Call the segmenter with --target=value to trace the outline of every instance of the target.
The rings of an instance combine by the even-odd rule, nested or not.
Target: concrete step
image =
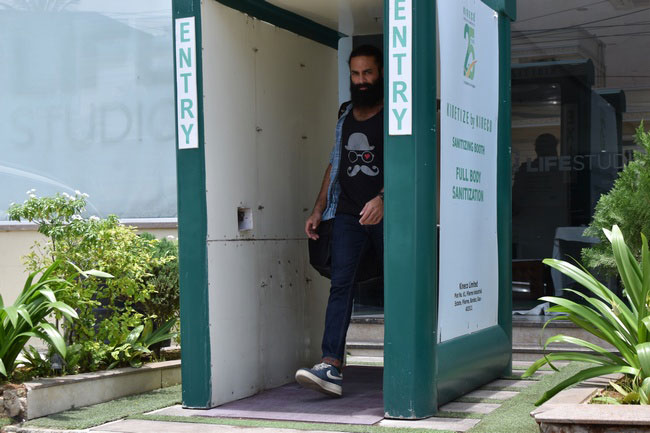
[[[348,342],[346,345],[346,352],[347,356],[366,357],[376,357],[383,358],[383,342],[368,341],[366,342]]]
[[[525,316],[521,317],[515,316],[513,320],[513,347],[526,346],[536,346],[542,348],[545,342],[549,337],[560,334],[578,338],[600,345],[609,350],[615,350],[612,346],[604,342],[570,322],[557,320],[550,322],[545,328],[544,326],[549,317],[542,316]],[[347,335],[347,342],[356,348],[360,345],[367,344],[383,343],[384,336],[383,317],[379,316],[370,317],[353,317]]]
[[[520,361],[534,361],[540,358],[544,353],[555,352],[565,352],[570,351],[577,352],[588,351],[577,346],[562,344],[555,344],[550,346],[546,352],[542,349],[546,340],[551,336],[560,334],[579,338],[599,345],[615,353],[615,348],[605,343],[568,321],[555,320],[544,326],[549,317],[541,316],[513,316],[513,359]],[[347,335],[346,353],[349,359],[358,359],[383,360],[383,352],[384,322],[382,315],[362,317],[353,317]]]
[[[609,350],[614,350],[614,347],[604,342],[571,322],[567,320],[554,320],[544,326],[550,317],[542,316],[527,316],[519,317],[515,316],[513,319],[513,346],[528,345],[536,345],[542,348],[545,341],[550,337],[556,335],[564,335],[581,339],[601,346]]]

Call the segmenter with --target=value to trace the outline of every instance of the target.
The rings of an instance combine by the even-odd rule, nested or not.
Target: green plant
[[[646,237],[641,233],[641,263],[637,262],[635,256],[626,244],[622,233],[618,226],[614,225],[611,231],[605,229],[604,232],[612,247],[618,273],[623,284],[625,301],[621,299],[583,268],[581,269],[567,262],[547,258],[543,262],[570,277],[587,289],[591,296],[575,290],[564,289],[575,294],[584,301],[584,305],[559,297],[544,297],[540,299],[554,304],[550,311],[567,315],[550,319],[547,324],[556,319],[567,319],[593,335],[615,347],[621,355],[613,353],[598,345],[579,338],[562,335],[558,335],[548,338],[545,344],[545,348],[552,343],[568,343],[588,349],[588,353],[573,352],[548,354],[533,364],[522,377],[528,377],[545,364],[553,366],[552,362],[562,360],[586,362],[597,365],[579,372],[546,392],[536,404],[541,404],[561,390],[586,379],[612,373],[622,373],[631,377],[631,382],[642,403],[647,403],[650,395],[650,312],[648,301],[650,290],[650,254]]]
[[[48,316],[56,311],[71,321],[79,316],[71,306],[56,298],[72,285],[72,280],[78,276],[85,278],[92,275],[109,278],[110,275],[96,271],[78,271],[67,279],[59,278],[55,276],[62,265],[61,261],[55,261],[46,268],[32,272],[28,277],[20,294],[13,305],[5,306],[0,295],[0,374],[9,378],[17,365],[17,359],[29,338],[36,337],[44,340],[62,356],[66,356],[66,345],[58,330],[47,321]]]
[[[609,387],[615,392],[607,392],[607,388],[602,394],[592,399],[592,403],[599,404],[648,404],[647,395],[640,392],[639,387],[634,384],[629,378],[625,377],[621,380],[616,382],[612,381],[609,382]],[[606,393],[609,395],[604,395]]]
[[[115,347],[125,342],[132,330],[144,322],[148,317],[136,308],[148,304],[154,292],[154,285],[147,280],[151,269],[164,263],[168,260],[154,257],[155,247],[158,241],[145,239],[137,235],[134,229],[121,224],[115,214],[105,218],[91,217],[85,218],[80,214],[85,210],[86,196],[78,192],[74,197],[64,194],[58,194],[52,197],[37,197],[30,191],[30,196],[23,204],[11,206],[8,211],[11,220],[26,220],[38,223],[40,232],[49,238],[45,244],[37,242],[25,260],[29,270],[37,269],[56,261],[62,262],[62,266],[56,269],[56,277],[70,280],[71,284],[59,297],[78,313],[78,319],[73,322],[61,316],[66,340],[74,349],[74,353],[66,359],[66,372],[73,373],[83,371],[93,371],[105,367],[113,361],[111,354]],[[115,277],[109,280],[74,279],[76,268],[99,269]]]
[[[14,377],[21,381],[27,380],[27,378],[38,377],[44,377],[52,375],[53,372],[51,363],[47,356],[43,356],[35,347],[31,345],[23,349],[22,353],[17,357],[16,362],[22,364],[20,375],[15,374]]]
[[[124,343],[117,346],[111,351],[111,355],[114,360],[108,367],[109,370],[119,365],[127,364],[133,367],[138,367],[142,365],[142,359],[145,357],[155,357],[155,353],[150,350],[151,345],[173,338],[176,334],[170,330],[174,325],[176,320],[172,319],[154,331],[152,321],[148,319],[145,325],[140,325],[133,329]]]
[[[597,237],[602,241],[592,247],[583,249],[582,254],[582,260],[585,266],[591,269],[598,269],[612,275],[616,273],[616,264],[613,254],[602,229],[611,227],[615,224],[622,228],[624,236],[628,241],[628,245],[638,260],[641,254],[641,240],[640,233],[650,233],[650,177],[650,132],[645,132],[643,121],[636,130],[635,141],[644,151],[634,153],[634,159],[627,164],[615,182],[613,187],[608,193],[601,196],[596,206],[592,222],[584,232],[585,236]]]
[[[160,328],[170,320],[177,321],[180,313],[180,299],[179,280],[178,257],[178,242],[164,238],[157,241],[154,247],[153,253],[153,257],[161,261],[157,264],[152,266],[149,272],[151,275],[144,280],[155,287],[155,293],[146,304],[142,307],[145,314],[153,318],[154,329]],[[154,235],[149,233],[142,233],[139,235],[145,239],[152,240],[156,239]]]

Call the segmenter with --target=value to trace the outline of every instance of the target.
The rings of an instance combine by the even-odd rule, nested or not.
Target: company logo
[[[329,371],[328,369],[326,374],[329,379],[333,380],[337,380],[337,381],[342,379],[342,374],[340,377],[338,376],[333,375],[330,370]]]
[[[477,62],[474,44],[475,40],[475,12],[465,7],[463,7],[463,13],[465,22],[464,29],[464,39],[467,44],[463,74],[466,80],[473,80],[475,75]]]

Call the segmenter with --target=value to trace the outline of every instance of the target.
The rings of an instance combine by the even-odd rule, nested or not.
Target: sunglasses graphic
[[[360,158],[363,162],[368,163],[372,162],[374,158],[374,154],[372,152],[366,151],[349,151],[348,154],[348,158],[351,163],[355,162]]]

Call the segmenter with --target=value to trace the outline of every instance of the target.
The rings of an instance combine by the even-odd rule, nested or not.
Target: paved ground
[[[143,420],[122,420],[113,422],[84,431],[86,433],[204,433],[263,433],[267,432],[284,433],[304,433],[306,430],[299,430],[272,428],[231,426],[197,423],[199,417],[197,411],[187,410],[177,405],[172,407],[153,412],[152,414],[188,417],[193,419],[192,423],[176,422],[167,422]],[[501,403],[517,395],[517,388],[524,387],[536,382],[531,381],[500,379],[466,395],[460,400],[477,399],[490,399],[491,403],[473,403],[465,401],[459,401],[448,403],[439,409],[444,412],[449,412],[475,414],[487,414],[499,407]],[[465,432],[479,423],[481,419],[473,418],[447,417],[432,417],[421,420],[395,420],[381,419],[373,425],[388,427],[413,428],[423,428],[435,430],[449,430],[457,432]],[[9,427],[8,431],[18,433],[59,433],[50,429]],[[524,362],[516,362],[513,366],[513,375],[521,374],[532,363]],[[78,433],[69,429],[65,433]],[[313,430],[311,432],[316,433],[321,431]],[[206,411],[200,411],[205,415]]]

